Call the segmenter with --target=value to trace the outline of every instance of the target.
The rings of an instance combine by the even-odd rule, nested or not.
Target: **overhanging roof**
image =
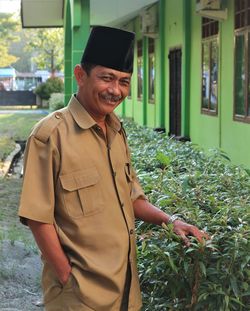
[[[62,27],[63,25],[64,0],[21,0],[21,14],[22,24],[23,28],[36,27]]]
[[[16,72],[14,68],[10,67],[6,67],[8,68],[0,68],[0,77],[9,78],[15,77],[16,76]]]
[[[157,2],[157,0],[90,0],[90,25],[112,25],[124,21],[130,17],[136,16],[137,12],[144,7]],[[21,12],[22,24],[24,28],[33,27],[63,27],[63,22],[64,0],[21,0]]]

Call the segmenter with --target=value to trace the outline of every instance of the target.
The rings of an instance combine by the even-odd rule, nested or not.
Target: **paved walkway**
[[[45,115],[49,113],[49,111],[44,109],[23,109],[15,110],[11,109],[7,110],[1,110],[0,108],[0,114],[18,114],[16,113],[24,114],[28,113],[37,114],[45,114]]]

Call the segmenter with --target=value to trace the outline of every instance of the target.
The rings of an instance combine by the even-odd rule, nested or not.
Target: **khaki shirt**
[[[107,141],[102,131],[73,95],[68,106],[48,116],[38,123],[28,140],[25,155],[23,188],[20,203],[19,215],[23,221],[30,219],[45,223],[54,224],[61,244],[72,265],[72,273],[77,282],[76,293],[86,305],[86,310],[106,311],[119,310],[123,294],[128,263],[130,264],[132,275],[129,299],[129,310],[139,310],[141,306],[141,299],[136,262],[136,252],[134,218],[132,201],[140,197],[146,199],[131,166],[127,148],[120,121],[113,113],[107,116]],[[53,299],[58,293],[58,281],[48,264],[44,261],[43,282],[45,302]]]

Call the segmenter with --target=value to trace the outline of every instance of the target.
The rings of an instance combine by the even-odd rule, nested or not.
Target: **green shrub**
[[[47,79],[47,81],[38,85],[36,89],[34,90],[35,94],[39,96],[41,99],[48,100],[50,97],[52,93],[59,93],[63,92],[64,86],[63,82],[60,78],[56,77],[51,78]]]
[[[65,106],[64,103],[64,94],[62,93],[52,93],[50,98],[49,101],[49,108],[52,112],[53,111],[63,108]]]
[[[139,179],[150,201],[169,214],[180,214],[188,223],[193,224],[208,232],[212,239],[203,246],[192,237],[190,248],[185,247],[174,233],[171,226],[157,227],[137,221],[138,243],[138,261],[140,281],[143,295],[144,311],[194,310],[198,311],[250,311],[250,177],[247,170],[231,164],[225,153],[217,150],[212,150],[209,155],[195,145],[189,142],[183,143],[170,139],[166,135],[157,133],[149,129],[137,126],[126,120],[125,125],[131,150],[132,160]]]

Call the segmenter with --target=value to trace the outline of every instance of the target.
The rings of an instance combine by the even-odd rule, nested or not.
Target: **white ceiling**
[[[142,8],[158,1],[159,0],[90,0],[90,25],[113,25],[123,21],[136,15],[138,11]],[[21,0],[21,12],[23,27],[63,27],[63,18],[64,0]]]
[[[90,19],[91,25],[111,25],[126,20],[130,17],[134,17],[140,9],[153,3],[157,2],[157,0],[90,0]]]
[[[64,0],[21,0],[21,13],[22,23],[23,27],[63,27],[63,6]]]

